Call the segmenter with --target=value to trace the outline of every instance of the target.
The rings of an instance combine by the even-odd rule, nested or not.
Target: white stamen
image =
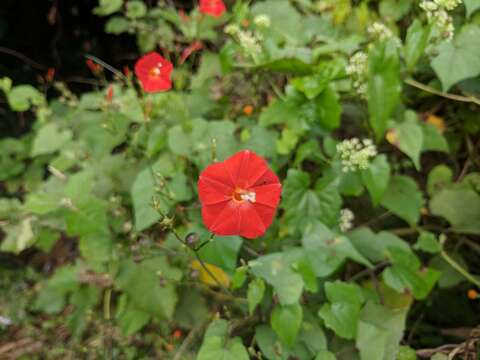
[[[250,203],[255,203],[256,201],[256,193],[254,192],[250,192],[242,194],[240,196],[242,200],[252,202]]]

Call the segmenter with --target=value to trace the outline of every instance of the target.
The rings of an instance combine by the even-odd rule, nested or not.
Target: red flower
[[[52,82],[54,80],[55,74],[55,68],[49,68],[45,76],[45,80],[48,82]]]
[[[206,168],[200,175],[198,186],[200,200],[202,204],[202,215],[205,226],[213,233],[217,235],[238,235],[252,239],[263,235],[272,222],[275,212],[280,200],[280,196],[282,187],[277,176],[270,170],[265,160],[249,150],[244,150],[227,159],[223,162],[214,163]]]
[[[173,65],[171,63],[156,52],[152,52],[145,55],[138,60],[135,65],[135,73],[140,81],[142,86],[145,91],[150,93],[169,90],[172,86],[170,75],[173,69]]]
[[[219,17],[224,14],[225,10],[226,12],[226,7],[222,0],[200,0],[200,12],[204,14],[210,15],[215,17]]]
[[[96,63],[92,60],[87,58],[86,63],[87,66],[94,75],[98,75],[102,70],[102,66]]]

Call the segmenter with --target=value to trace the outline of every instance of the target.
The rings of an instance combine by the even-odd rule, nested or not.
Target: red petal
[[[272,184],[257,186],[250,189],[255,192],[256,196],[256,200],[255,204],[260,204],[276,209],[279,203],[280,199],[281,192],[282,188],[280,183],[276,183]]]
[[[257,203],[254,203],[254,208],[256,212],[261,220],[263,224],[266,229],[270,226],[274,218],[276,211],[274,208]]]
[[[162,77],[157,78],[153,79],[148,77],[146,79],[144,78],[140,78],[140,80],[142,84],[142,86],[146,92],[154,92],[165,91],[171,89],[172,85],[170,78]]]
[[[268,170],[268,166],[264,159],[260,157],[253,152],[248,150],[244,150],[237,153],[233,156],[224,161],[225,166],[231,177],[233,182],[236,186],[244,189],[248,189],[254,184],[256,180],[263,176]]]
[[[241,203],[240,212],[240,218],[239,235],[244,237],[250,239],[256,238],[262,236],[265,232],[268,226],[266,226],[264,220],[259,214],[256,210],[256,206],[248,202]]]

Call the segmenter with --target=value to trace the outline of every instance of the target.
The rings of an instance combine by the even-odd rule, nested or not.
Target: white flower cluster
[[[345,139],[335,147],[341,159],[342,169],[343,172],[354,172],[358,170],[364,170],[368,168],[370,164],[370,159],[377,155],[377,150],[372,140],[368,139],[359,140],[358,138]]]
[[[367,30],[368,33],[372,38],[380,40],[386,40],[390,38],[394,37],[394,35],[390,28],[389,28],[384,24],[380,22],[375,22],[369,26]]]
[[[420,7],[426,12],[427,16],[429,22],[434,24],[441,32],[443,38],[449,40],[453,39],[454,31],[453,18],[447,13],[462,3],[462,0],[422,0]]]
[[[224,31],[227,34],[233,36],[239,33],[240,31],[240,27],[236,24],[227,24],[229,25],[225,26]]]
[[[359,51],[352,56],[349,60],[349,63],[346,68],[346,73],[351,76],[353,82],[353,86],[360,95],[366,94],[367,90],[368,57],[366,53],[362,51]]]
[[[353,228],[353,221],[355,217],[353,212],[349,209],[347,208],[343,208],[345,209],[341,209],[340,213],[339,226],[341,232],[346,232]]]
[[[263,39],[262,36],[251,31],[241,31],[237,34],[239,42],[241,46],[247,53],[251,54],[255,54],[261,52],[261,47],[260,43]]]
[[[259,14],[261,15],[257,15],[254,19],[254,24],[260,27],[268,28],[271,26],[271,22],[270,17],[264,14]]]

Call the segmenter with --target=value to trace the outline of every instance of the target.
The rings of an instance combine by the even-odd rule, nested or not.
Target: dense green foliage
[[[41,90],[4,77],[0,83],[9,111],[36,116],[31,130],[20,138],[0,138],[0,340],[27,344],[0,350],[0,356],[39,358],[199,359],[410,360],[417,356],[447,359],[441,354],[474,352],[479,337],[473,329],[480,324],[480,302],[473,289],[480,289],[480,10],[479,0],[439,0],[422,2],[411,0],[286,0],[226,1],[228,12],[218,19],[198,12],[181,13],[165,0],[150,8],[142,1],[100,0],[95,14],[108,17],[105,32],[136,36],[140,55],[154,49],[172,61],[174,90],[152,94],[143,93],[131,71],[125,74],[102,63],[97,74],[98,87],[78,96],[63,84],[47,78]],[[266,158],[283,183],[282,199],[275,221],[263,237],[250,241],[239,237],[211,237],[202,222],[196,184],[199,172],[215,159],[222,160],[242,149],[251,149]],[[198,40],[203,45],[181,62],[182,51]],[[427,11],[425,3],[437,6]],[[468,329],[459,335],[455,328]]]

